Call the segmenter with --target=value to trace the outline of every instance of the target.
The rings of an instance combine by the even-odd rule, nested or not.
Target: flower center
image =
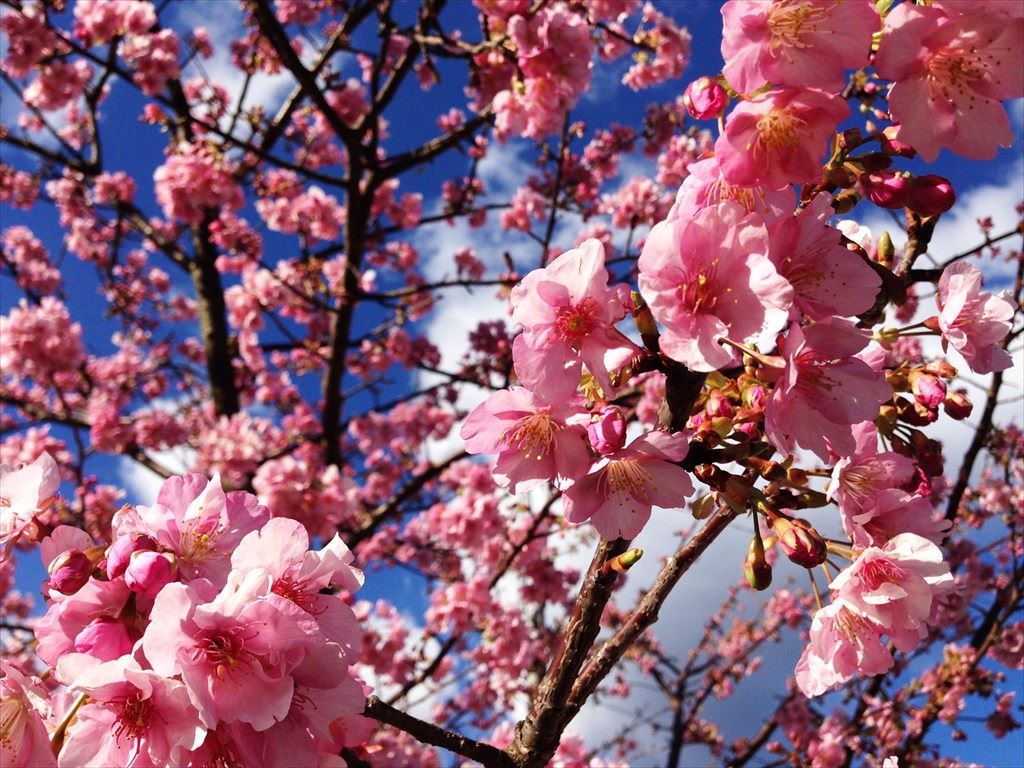
[[[572,346],[577,349],[584,338],[593,331],[598,324],[598,303],[591,297],[586,297],[576,305],[560,307],[556,313],[555,322],[560,337]]]
[[[681,303],[692,312],[709,311],[713,309],[717,302],[719,292],[715,282],[718,260],[714,259],[711,264],[696,275],[688,275],[688,279],[677,287],[677,292]]]
[[[272,592],[294,603],[308,613],[316,615],[322,614],[326,610],[326,606],[317,606],[317,594],[304,582],[297,582],[286,578],[275,580],[271,588]]]
[[[649,472],[644,468],[639,461],[631,459],[625,459],[610,462],[605,469],[599,488],[603,485],[602,492],[606,499],[614,493],[625,492],[639,501],[645,501],[653,478]]]
[[[770,36],[769,45],[773,55],[777,55],[779,49],[795,48],[800,49],[811,47],[811,43],[802,39],[804,32],[815,32],[817,24],[826,17],[826,9],[812,2],[790,2],[785,0],[774,4],[768,15],[767,24]]]
[[[16,696],[8,696],[0,700],[0,754],[3,758],[3,765],[13,765],[15,760],[21,755],[26,729],[28,722],[27,707],[23,700]]]
[[[834,620],[834,624],[837,630],[843,634],[850,642],[860,645],[860,638],[869,627],[868,622],[862,617],[852,612],[844,604],[836,614]]]
[[[536,413],[522,419],[512,428],[505,433],[505,439],[509,446],[522,453],[526,454],[527,458],[532,457],[541,461],[551,449],[556,433],[561,427],[551,419],[547,413]]]
[[[197,642],[193,655],[194,659],[203,658],[205,662],[213,667],[214,674],[218,679],[222,680],[240,666],[247,665],[256,660],[255,654],[245,649],[245,641],[251,637],[244,634],[242,627],[232,627],[227,629],[210,632],[200,637]]]
[[[902,567],[890,560],[882,558],[877,558],[864,563],[858,574],[859,580],[871,591],[875,591],[884,584],[897,584],[906,579],[906,573]]]
[[[127,740],[137,740],[148,730],[153,714],[154,705],[151,699],[142,699],[138,693],[123,701],[113,729],[115,737],[119,739],[123,737]]]
[[[787,109],[773,109],[758,120],[756,126],[758,137],[758,142],[764,149],[777,149],[783,147],[793,147],[797,145],[796,130],[804,123]]]

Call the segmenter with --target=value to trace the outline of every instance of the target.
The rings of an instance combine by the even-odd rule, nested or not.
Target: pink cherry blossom
[[[1005,17],[982,12],[953,14],[939,8],[900,4],[886,15],[883,36],[875,64],[879,75],[895,82],[887,100],[893,120],[899,123],[898,139],[914,147],[927,162],[934,161],[943,146],[972,160],[994,158],[998,147],[1008,147],[1014,139],[1007,113],[999,100],[1024,97],[1024,71],[1019,62],[1019,42],[1024,34],[1024,19]]]
[[[155,672],[168,678],[179,673],[205,727],[212,728],[221,722],[243,721],[262,731],[287,716],[295,687],[292,673],[312,649],[326,644],[314,618],[290,601],[272,592],[272,575],[258,568],[233,573],[224,589],[209,601],[195,588],[178,583],[168,584],[155,599],[150,622],[142,639],[142,649]],[[209,588],[199,583],[198,587],[208,594]],[[335,655],[338,663],[342,658],[339,650]]]
[[[722,338],[745,342],[761,334],[777,332],[785,322],[792,299],[792,290],[786,280],[779,276],[769,259],[767,232],[757,215],[749,215],[736,203],[724,202],[698,212],[694,218],[659,223],[648,237],[638,262],[640,290],[655,317],[666,327],[661,337],[662,351],[697,371],[710,371],[723,367],[734,359],[734,353],[719,343]]]
[[[829,584],[833,592],[855,612],[880,626],[900,650],[911,651],[926,633],[926,625],[934,601],[952,589],[953,579],[942,552],[936,544],[914,533],[901,533],[890,540],[881,548],[873,546],[863,550],[855,561]]]
[[[496,482],[514,494],[523,493],[555,478],[573,480],[585,474],[591,464],[587,446],[586,429],[579,419],[585,415],[583,398],[577,396],[560,403],[552,402],[522,387],[513,387],[493,394],[469,414],[461,429],[461,436],[466,442],[466,450],[472,453],[498,453],[492,468]]]
[[[512,320],[524,327],[514,343],[513,353],[517,375],[526,386],[535,387],[542,383],[547,396],[554,400],[570,395],[578,386],[581,360],[607,394],[614,390],[610,378],[616,367],[628,361],[638,348],[613,326],[626,312],[623,293],[608,287],[608,275],[604,265],[604,249],[599,240],[591,239],[559,256],[545,268],[531,272],[512,291]]]
[[[839,91],[845,83],[844,70],[864,67],[868,62],[873,35],[881,26],[878,13],[870,0],[739,0],[729,0],[721,9],[723,19],[722,54],[725,64],[723,72],[730,85],[740,93],[751,94],[765,85],[810,87]]]
[[[250,494],[239,492],[224,493],[218,472],[210,479],[198,474],[171,477],[162,484],[155,505],[130,510],[115,517],[114,530],[117,535],[146,535],[156,541],[160,547],[176,555],[178,568],[185,579],[207,578],[217,586],[223,585],[230,567],[230,553],[246,534],[261,527],[269,518],[269,511]]]
[[[842,519],[844,529],[850,536],[854,546],[861,547],[872,545],[881,546],[900,533],[913,533],[936,544],[941,544],[951,524],[937,513],[929,499],[916,494],[911,494],[899,489],[879,489],[853,514],[843,514]]]
[[[32,526],[35,515],[43,511],[58,491],[60,482],[59,469],[53,458],[44,451],[32,463],[16,469],[0,465],[0,559],[6,559],[12,543],[20,537]]]
[[[1014,363],[1011,357],[999,344],[1009,331],[1014,309],[1010,302],[1000,297],[981,291],[982,273],[977,267],[961,260],[949,265],[944,271],[939,281],[936,302],[939,308],[938,325],[944,341],[958,350],[974,373],[987,373],[1006,369]]]
[[[89,698],[68,729],[58,763],[62,767],[89,765],[131,766],[177,764],[182,762],[183,753],[199,746],[205,735],[205,731],[182,683],[142,668],[135,659],[126,656],[91,668],[67,681],[71,690],[88,694]],[[61,669],[67,659],[61,659]]]
[[[841,457],[835,462],[827,497],[836,502],[844,520],[850,518],[870,503],[874,494],[880,491],[900,487],[909,482],[914,473],[914,464],[912,460],[894,451],[878,452],[878,432],[873,422],[865,421],[852,427],[856,448],[850,455]]]
[[[142,633],[135,625],[136,613],[124,610],[132,593],[122,579],[103,581],[92,579],[72,596],[53,593],[45,616],[40,619],[35,628],[38,644],[36,649],[40,659],[53,666],[61,656],[74,651],[87,653],[103,661],[108,661],[130,651],[133,644]]]
[[[602,537],[609,540],[619,538],[631,539],[638,535],[650,517],[652,506],[679,508],[683,506],[683,499],[693,493],[693,484],[688,474],[674,462],[683,460],[687,451],[687,439],[683,434],[654,431],[640,436],[624,448],[609,455],[607,463],[594,472],[579,480],[564,493],[564,514],[567,520],[578,524],[590,519]]]
[[[828,225],[828,218],[833,215],[830,195],[820,194],[794,216],[779,219],[770,229],[770,257],[780,275],[790,283],[794,292],[794,305],[810,319],[820,320],[833,316],[852,316],[866,311],[873,306],[882,280],[862,258],[842,245],[842,233]]]
[[[818,696],[848,681],[857,673],[871,675],[884,673],[892,666],[893,658],[880,637],[882,629],[869,619],[862,616],[841,600],[834,600],[831,604],[817,611],[812,621],[809,642],[796,666],[795,678],[800,691],[807,697]]]
[[[725,132],[716,140],[715,149],[724,178],[732,184],[743,186],[761,184],[777,190],[787,185],[815,181],[822,173],[820,159],[826,151],[826,139],[849,114],[849,105],[838,96],[820,90],[805,88],[779,88],[739,104],[726,119]]]
[[[7,768],[56,768],[57,764],[50,746],[45,720],[50,715],[49,696],[41,681],[23,673],[15,664],[6,659],[0,659],[0,726],[3,735],[0,739],[0,763]]]
[[[710,157],[694,163],[688,167],[688,175],[679,188],[675,202],[667,217],[670,221],[679,218],[692,218],[701,209],[714,206],[721,201],[734,201],[743,207],[747,213],[758,213],[768,225],[775,220],[794,211],[794,201],[792,192],[786,189],[772,189],[762,186],[740,186],[731,184],[723,178],[718,157]]]
[[[796,444],[813,452],[823,460],[828,460],[830,449],[840,456],[850,456],[857,448],[850,426],[876,418],[879,406],[891,397],[892,391],[882,376],[856,355],[870,342],[870,337],[848,321],[834,318],[802,328],[793,324],[786,338],[784,352],[786,364],[765,411],[765,436],[780,452],[789,453]]]
[[[308,613],[316,617],[320,627],[329,641],[343,648],[350,661],[354,661],[361,643],[360,630],[352,610],[339,596],[321,593],[330,587],[354,593],[363,583],[363,573],[350,565],[354,556],[337,535],[319,551],[309,551],[309,535],[299,522],[285,518],[270,519],[260,530],[245,535],[230,557],[233,569],[259,568],[269,572],[273,579],[270,591],[291,601]]]

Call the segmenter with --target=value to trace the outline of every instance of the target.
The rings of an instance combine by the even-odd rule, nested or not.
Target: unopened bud
[[[592,420],[587,426],[587,433],[591,444],[598,453],[606,455],[616,452],[624,446],[626,438],[626,421],[620,409],[613,406],[605,406],[595,413]]]
[[[756,531],[750,543],[744,565],[744,575],[749,585],[757,591],[763,591],[770,586],[772,579],[772,569],[766,559],[764,545],[760,533]],[[755,520],[755,525],[759,524]]]
[[[702,520],[706,518],[717,508],[717,504],[714,498],[709,494],[697,498],[691,505],[691,513],[696,520]]]
[[[956,420],[963,420],[970,416],[973,409],[973,405],[966,395],[965,391],[956,391],[948,394],[943,402],[943,407],[947,415]]]
[[[768,389],[764,386],[759,384],[755,384],[744,389],[742,395],[743,403],[749,408],[759,410],[763,410],[768,400]]]
[[[59,554],[48,566],[49,578],[48,583],[50,588],[66,595],[76,594],[88,581],[94,569],[95,565],[83,551],[72,549]]]
[[[893,257],[895,251],[893,243],[887,230],[882,232],[877,244],[876,254],[877,262],[884,266],[891,266]]]
[[[956,377],[957,373],[957,369],[945,360],[931,362],[924,366],[921,370],[926,373],[934,375],[947,380]]]
[[[73,646],[75,651],[88,654],[102,661],[111,661],[131,652],[134,644],[124,624],[113,617],[101,616],[90,623],[75,636]]]
[[[883,130],[882,135],[881,144],[882,148],[887,154],[909,158],[913,158],[917,154],[913,147],[897,138],[898,130],[899,126],[889,126]]]
[[[735,414],[735,410],[730,400],[719,392],[715,391],[710,394],[705,405],[705,412],[710,416],[715,417],[730,418]]]
[[[772,525],[778,538],[778,543],[792,562],[806,568],[813,568],[826,561],[827,553],[827,547],[824,540],[808,521],[798,518],[789,518],[779,515],[772,520]]]
[[[131,590],[145,597],[154,598],[169,583],[175,579],[177,570],[174,554],[149,551],[138,551],[132,554],[129,564],[124,573],[125,583]]]
[[[945,382],[938,377],[914,370],[909,373],[909,380],[913,394],[918,402],[930,410],[938,407],[945,400],[947,389]]]
[[[133,553],[137,551],[155,551],[157,546],[156,541],[145,535],[134,536],[129,534],[122,534],[109,547],[106,554],[106,572],[109,579],[114,579],[124,574]]]
[[[634,308],[632,314],[636,326],[647,349],[653,352],[657,352],[659,348],[659,334],[656,321],[650,309],[638,291],[632,291],[631,296]]]
[[[891,171],[881,171],[873,173],[865,173],[859,179],[858,184],[861,194],[877,206],[888,209],[896,209],[903,208],[907,201],[909,183],[906,177],[897,172]]]
[[[949,210],[954,204],[956,200],[956,194],[950,182],[945,178],[930,174],[912,179],[907,192],[906,207],[922,216],[936,216]]]
[[[621,573],[625,573],[637,562],[641,559],[644,553],[643,549],[639,548],[633,548],[609,560],[602,565],[601,570],[602,576],[611,572]]]
[[[689,114],[696,119],[702,120],[715,118],[722,114],[729,101],[727,92],[717,81],[704,75],[690,83],[686,89],[683,100]]]

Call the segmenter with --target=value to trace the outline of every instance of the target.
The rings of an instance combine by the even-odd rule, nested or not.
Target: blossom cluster
[[[166,479],[151,506],[124,506],[113,516],[111,543],[96,543],[84,530],[63,524],[50,530],[39,517],[56,500],[59,484],[58,466],[45,452],[32,464],[0,474],[4,504],[0,509],[0,542],[6,557],[12,547],[36,540],[49,576],[44,588],[48,612],[35,624],[35,657],[2,661],[5,766],[178,765],[237,764],[279,766],[323,764],[365,738],[363,685],[350,667],[358,660],[362,634],[349,598],[362,584],[363,574],[351,565],[353,555],[337,536],[315,551],[302,524],[284,517],[275,517],[248,492],[224,492],[219,476],[185,475]],[[50,669],[45,683],[29,674],[37,660]]]
[[[723,77],[695,80],[684,99],[692,116],[723,120],[712,155],[690,165],[670,212],[647,235],[637,265],[638,296],[609,282],[603,243],[589,239],[524,277],[511,293],[511,319],[521,328],[511,348],[518,385],[492,395],[469,415],[461,429],[469,452],[498,454],[492,466],[495,481],[515,495],[550,481],[562,492],[564,517],[575,524],[590,519],[603,538],[634,538],[649,520],[652,506],[678,508],[695,491],[688,468],[712,490],[693,507],[699,517],[708,504],[724,504],[764,520],[773,542],[796,564],[815,569],[831,554],[851,562],[830,580],[831,602],[815,613],[808,646],[796,670],[797,685],[811,697],[847,681],[856,672],[878,675],[894,663],[882,635],[907,652],[924,639],[954,581],[940,547],[950,525],[932,511],[942,468],[924,434],[911,428],[935,421],[940,404],[957,419],[966,414],[947,394],[948,364],[914,365],[892,354],[893,341],[920,328],[957,350],[975,373],[1003,370],[1012,363],[1001,343],[1010,329],[1013,305],[981,290],[981,270],[962,260],[947,267],[938,283],[936,316],[915,327],[870,332],[888,300],[891,264],[871,241],[861,246],[829,221],[846,203],[836,187],[857,188],[879,205],[877,172],[916,147],[931,160],[939,142],[971,157],[989,157],[1009,138],[997,129],[972,131],[971,146],[944,122],[967,88],[981,89],[969,103],[1006,116],[997,99],[1024,95],[1024,86],[1010,70],[1001,23],[939,2],[928,8],[902,5],[882,19],[873,3],[731,2],[724,5]],[[702,411],[675,425],[666,420],[627,443],[627,391],[634,372],[678,366],[705,384],[697,403]],[[878,135],[883,153],[853,155],[865,139],[858,133],[831,140],[851,110],[839,92],[846,83],[845,70],[866,68],[871,56],[881,76],[892,78],[892,130]],[[799,449],[834,467],[826,497],[766,460],[776,451],[788,464]],[[774,483],[764,488],[686,455],[695,442],[704,449],[722,444]],[[830,544],[797,512],[814,493],[835,504],[850,545]],[[923,178],[899,200],[918,215],[936,216],[956,197]],[[746,567],[751,586],[764,589],[772,577],[758,529]],[[646,347],[638,347],[615,324],[631,313]],[[991,94],[979,83],[994,72],[1004,77]],[[719,372],[743,370],[734,384],[723,385]],[[822,171],[826,139],[834,152]],[[880,436],[897,450],[880,451]],[[927,105],[922,77],[931,78]]]

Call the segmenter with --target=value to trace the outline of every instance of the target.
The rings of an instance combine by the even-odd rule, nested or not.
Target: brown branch
[[[701,530],[686,542],[668,561],[663,567],[651,589],[639,602],[624,624],[601,647],[582,671],[572,691],[568,706],[578,710],[643,631],[657,621],[660,609],[670,592],[698,558],[738,515],[726,506],[711,515]]]
[[[981,252],[984,248],[989,247],[1018,234],[1024,234],[1020,226],[991,238],[986,238],[985,242],[975,247],[957,254],[948,258],[938,267],[923,269],[909,269],[906,276],[908,284],[919,282],[929,282],[934,283],[938,281],[946,267],[955,262]]]
[[[571,709],[565,705],[588,652],[599,634],[601,614],[611,595],[619,574],[613,570],[601,568],[605,563],[627,550],[630,540],[617,539],[613,541],[602,540],[595,553],[562,636],[561,642],[544,677],[538,687],[529,715],[516,726],[516,737],[507,751],[519,768],[538,768],[545,765],[557,749],[561,734],[578,709]]]
[[[515,768],[507,753],[491,745],[471,739],[418,719],[387,704],[375,696],[369,696],[363,713],[367,716],[406,732],[425,743],[445,749],[481,763],[488,768]]]

